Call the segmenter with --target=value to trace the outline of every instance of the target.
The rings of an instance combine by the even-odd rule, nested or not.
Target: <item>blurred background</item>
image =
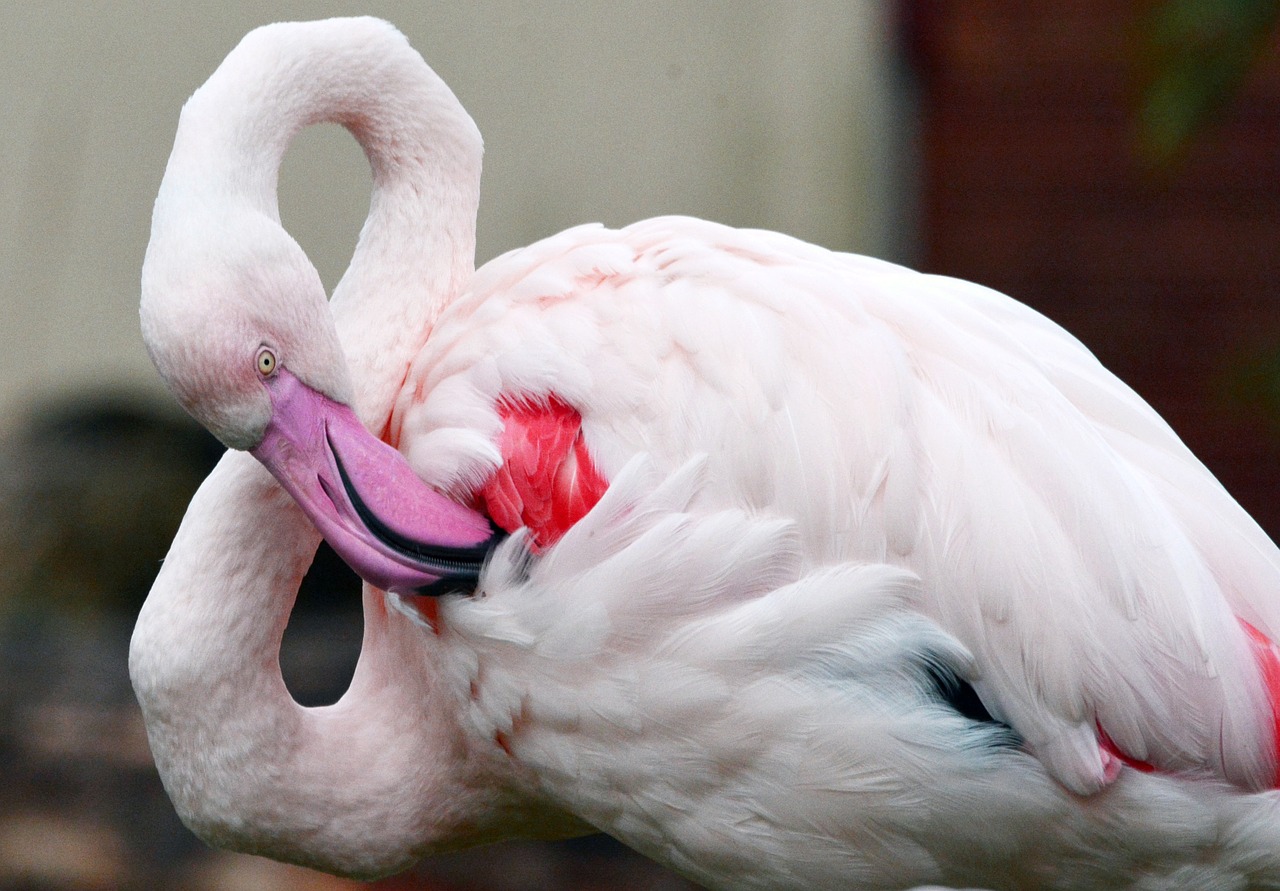
[[[1280,105],[1277,0],[1077,0],[878,0],[601,3],[285,2],[180,5],[124,0],[107,4],[6,4],[0,15],[0,686],[0,889],[339,888],[352,885],[260,859],[208,851],[177,823],[153,769],[125,670],[129,628],[189,497],[221,449],[173,408],[150,367],[136,329],[137,282],[151,211],[181,104],[248,29],[273,20],[371,12],[396,22],[471,111],[487,140],[478,261],[584,221],[619,225],[657,213],[683,213],[788,232],[834,249],[858,251],[994,286],[1063,323],[1157,408],[1273,537],[1280,527]],[[401,889],[686,888],[688,884],[601,838],[554,845],[515,844],[434,860],[381,886]],[[306,131],[284,163],[281,214],[331,287],[342,273],[367,207],[369,176],[358,148],[339,128]],[[354,579],[322,551],[286,637],[285,678],[303,703],[337,698],[355,660],[360,620]]]

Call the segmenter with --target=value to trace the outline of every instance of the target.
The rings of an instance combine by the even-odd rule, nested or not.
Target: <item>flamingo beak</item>
[[[301,507],[331,546],[363,579],[378,588],[398,594],[438,594],[474,586],[487,555],[502,535],[486,517],[453,501],[423,483],[400,453],[368,432],[351,408],[311,389],[281,366],[266,382],[274,410],[262,441],[252,451]]]

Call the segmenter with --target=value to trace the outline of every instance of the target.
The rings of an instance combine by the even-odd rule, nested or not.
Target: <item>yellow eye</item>
[[[274,353],[270,350],[265,348],[259,351],[257,359],[257,369],[260,375],[264,377],[269,377],[275,372],[277,365],[277,361]]]

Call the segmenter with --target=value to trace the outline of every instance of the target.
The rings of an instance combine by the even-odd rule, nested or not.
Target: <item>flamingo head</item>
[[[276,223],[259,214],[243,214],[230,225],[199,227],[185,214],[182,226],[166,230],[164,208],[158,204],[143,271],[141,313],[143,337],[156,368],[181,405],[228,447],[251,452],[287,490],[338,554],[370,584],[395,593],[440,593],[473,582],[499,533],[486,517],[445,497],[420,480],[398,451],[368,432],[353,410],[350,376],[318,275],[298,245]]]

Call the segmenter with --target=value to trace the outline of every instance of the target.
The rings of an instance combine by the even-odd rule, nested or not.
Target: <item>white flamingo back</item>
[[[496,465],[494,406],[499,396],[557,394],[582,411],[591,452],[610,478],[636,453],[668,473],[697,454],[708,458],[701,505],[764,512],[795,522],[807,568],[852,561],[888,564],[918,575],[921,589],[910,601],[973,652],[976,666],[965,670],[995,715],[1012,723],[1060,780],[1081,792],[1103,784],[1096,724],[1128,755],[1173,770],[1208,769],[1249,788],[1269,788],[1276,772],[1270,703],[1240,617],[1274,636],[1280,563],[1274,547],[1153,411],[1059,327],[1006,297],[968,283],[918,274],[876,260],[829,253],[772,233],[744,232],[689,219],[657,219],[616,232],[584,226],[496,260],[478,272],[472,290],[442,317],[415,361],[393,420],[403,447],[421,476],[467,492]]]

